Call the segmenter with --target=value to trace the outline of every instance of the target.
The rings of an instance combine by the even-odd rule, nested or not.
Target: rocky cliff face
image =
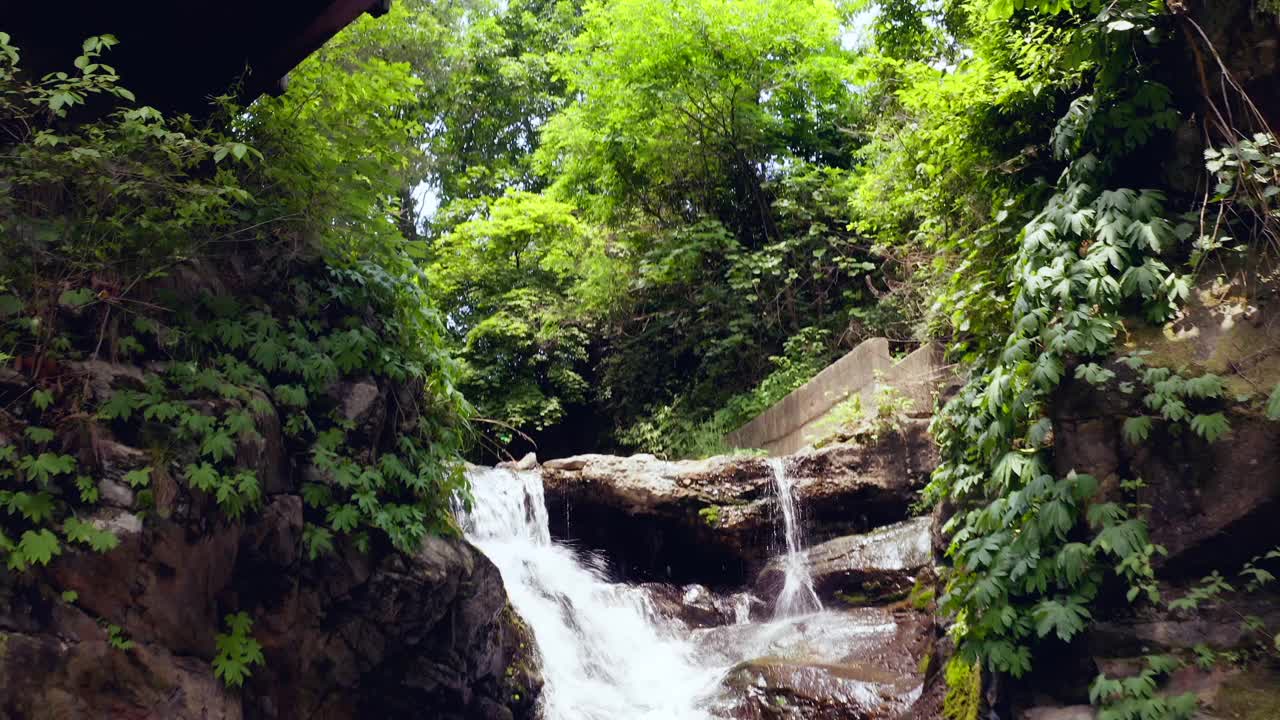
[[[1146,521],[1151,541],[1168,550],[1154,559],[1162,602],[1129,602],[1122,587],[1110,587],[1095,601],[1089,630],[1071,644],[1042,642],[1032,674],[1020,679],[984,677],[985,699],[995,714],[1017,720],[1093,720],[1098,714],[1089,703],[1089,684],[1100,672],[1116,678],[1138,674],[1147,655],[1168,653],[1186,662],[1161,689],[1172,695],[1191,692],[1198,696],[1203,718],[1263,720],[1280,713],[1280,686],[1273,667],[1254,661],[1280,628],[1280,593],[1273,585],[1246,593],[1247,578],[1238,574],[1245,563],[1280,546],[1275,518],[1280,511],[1280,424],[1265,417],[1258,399],[1280,382],[1280,294],[1263,287],[1217,282],[1201,284],[1179,318],[1161,328],[1133,327],[1128,350],[1142,350],[1146,367],[1169,368],[1188,378],[1211,372],[1223,378],[1230,432],[1211,443],[1184,428],[1173,428],[1157,419],[1147,440],[1133,443],[1122,430],[1126,419],[1152,413],[1143,404],[1143,392],[1116,392],[1119,383],[1141,384],[1136,372],[1121,361],[1107,364],[1116,382],[1099,389],[1069,371],[1051,406],[1056,470],[1061,476],[1071,471],[1094,475],[1101,484],[1096,502],[1117,502],[1132,507]],[[1170,608],[1169,601],[1185,597],[1214,571],[1234,588],[1192,610]],[[921,700],[905,718],[937,718],[947,689],[940,673],[933,673]],[[934,529],[936,558],[946,543],[939,530],[949,508],[939,508]],[[1195,660],[1209,649],[1224,654],[1200,667]],[[944,661],[950,649],[940,641],[933,653]],[[1122,480],[1143,482],[1122,488]]]
[[[270,718],[419,718],[506,720],[531,717],[540,686],[533,640],[508,605],[500,575],[492,563],[462,539],[427,538],[415,554],[375,546],[367,553],[348,547],[312,561],[303,554],[303,503],[294,480],[301,472],[284,453],[278,422],[263,418],[256,443],[241,443],[239,462],[258,470],[267,493],[262,510],[231,522],[213,508],[212,501],[156,472],[150,497],[135,494],[119,477],[142,452],[90,423],[66,444],[100,469],[101,509],[89,520],[117,534],[121,545],[107,553],[66,553],[38,572],[0,574],[0,717],[17,720],[106,717],[223,720]],[[227,690],[212,669],[217,634],[226,631],[225,614],[246,611],[266,660],[240,690]],[[386,423],[388,389],[369,383],[334,387],[335,403],[359,426]],[[104,392],[142,376],[139,368],[100,364],[82,369],[84,379]]]
[[[546,462],[543,474],[553,535],[605,552],[621,578],[681,583],[696,582],[719,587],[745,586],[763,567],[777,541],[777,527],[774,470],[765,459],[748,456],[728,456],[699,461],[666,462],[647,455],[625,457],[587,455]],[[924,421],[915,420],[871,442],[804,451],[784,459],[784,470],[793,480],[798,501],[804,506],[806,531],[814,543],[907,519],[912,505],[936,463],[936,452]]]

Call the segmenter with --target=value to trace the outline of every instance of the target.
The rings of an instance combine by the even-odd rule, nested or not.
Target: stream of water
[[[775,617],[782,618],[822,611],[822,604],[816,592],[804,551],[802,515],[795,499],[794,483],[787,473],[782,458],[770,458],[768,462],[773,474],[778,501],[783,519],[783,534],[785,546],[785,554],[782,559],[785,581],[775,604]]]
[[[550,540],[540,473],[481,468],[471,473],[474,510],[463,518],[467,537],[498,566],[514,607],[534,631],[545,679],[542,713],[544,720],[704,720],[710,716],[703,707],[716,689],[725,668],[700,662],[694,646],[678,624],[663,619],[654,611],[643,591],[606,581],[601,562]]]
[[[787,582],[775,622],[752,624],[741,611],[735,625],[691,632],[682,623],[659,614],[643,588],[608,582],[602,560],[551,540],[540,472],[479,468],[470,472],[474,508],[460,516],[467,537],[498,566],[513,606],[532,629],[541,658],[544,681],[541,711],[542,720],[709,720],[724,696],[722,682],[735,663],[754,657],[812,654],[821,637],[843,650],[855,646],[860,636],[886,631],[881,624],[851,625],[846,617],[830,613],[795,616],[821,609],[803,562],[802,542],[792,489],[780,467],[776,471],[788,557]]]

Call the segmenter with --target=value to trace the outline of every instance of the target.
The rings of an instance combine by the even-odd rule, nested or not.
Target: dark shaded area
[[[104,57],[142,103],[168,111],[198,113],[208,107],[208,98],[222,94],[240,77],[239,98],[246,101],[278,87],[285,74],[365,11],[379,16],[389,9],[391,0],[290,0],[283,2],[224,1],[199,0],[182,4],[164,3],[153,0],[115,3],[75,0],[68,2],[18,2],[10,0],[0,12],[0,29],[8,33],[23,55],[23,67],[35,77],[57,71],[69,71],[85,37],[113,34],[121,43]]]
[[[623,582],[701,583],[719,590],[739,587],[746,584],[770,557],[766,549],[773,539],[773,528],[768,525],[756,528],[749,546],[756,550],[752,555],[743,554],[735,544],[727,543],[692,510],[683,522],[663,522],[661,518],[635,514],[627,510],[604,503],[573,502],[564,494],[547,492],[550,531],[554,538],[580,548],[601,552],[607,557],[609,570],[614,579]]]

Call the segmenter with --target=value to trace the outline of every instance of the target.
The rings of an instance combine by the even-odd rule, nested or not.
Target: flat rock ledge
[[[549,461],[541,466],[553,536],[589,549],[605,551],[621,579],[678,583],[699,583],[714,587],[743,586],[751,581],[780,542],[780,525],[773,470],[767,459],[746,455],[717,457],[696,461],[664,461],[650,455],[630,456],[585,455]],[[904,520],[938,460],[924,421],[911,421],[871,442],[811,449],[782,459],[782,466],[793,482],[810,542],[820,542]]]

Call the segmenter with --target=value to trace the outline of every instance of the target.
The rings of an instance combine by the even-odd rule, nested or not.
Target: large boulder
[[[67,553],[41,575],[0,575],[0,718],[124,717],[160,720],[266,718],[417,718],[424,712],[443,720],[507,720],[530,717],[541,687],[532,637],[509,606],[498,570],[476,549],[461,539],[427,538],[416,554],[385,551],[367,555],[349,549],[316,562],[305,562],[301,553],[302,503],[296,495],[276,496],[260,515],[242,524],[216,524],[208,529],[157,518],[133,524],[117,549],[107,554]],[[238,609],[248,613],[266,658],[241,691],[226,690],[211,669],[216,634],[225,631],[221,618]]]
[[[723,690],[711,709],[716,716],[736,720],[877,720],[894,717],[907,709],[920,694],[922,657],[927,648],[929,619],[921,613],[872,608],[854,610],[822,613],[766,625],[738,625],[703,631],[698,640],[705,652],[721,648],[740,654],[744,649],[755,658],[734,665],[723,681]]]
[[[1210,444],[1183,426],[1173,428],[1157,419],[1147,440],[1134,444],[1125,439],[1123,429],[1126,419],[1152,413],[1141,402],[1146,390],[1134,372],[1121,363],[1112,363],[1118,381],[1100,389],[1069,375],[1052,403],[1057,470],[1061,475],[1071,470],[1089,473],[1100,479],[1105,499],[1128,502],[1119,482],[1141,479],[1145,485],[1131,499],[1143,507],[1153,540],[1169,552],[1159,560],[1163,576],[1170,579],[1235,567],[1277,544],[1273,518],[1280,512],[1280,423],[1266,419],[1263,408],[1267,393],[1280,384],[1280,324],[1274,321],[1280,309],[1280,296],[1254,297],[1236,284],[1207,284],[1198,288],[1177,319],[1160,328],[1135,328],[1131,334],[1134,349],[1143,349],[1146,366],[1171,368],[1187,379],[1211,372],[1224,379],[1224,412],[1232,427],[1227,435]],[[1133,381],[1138,391],[1127,394],[1115,391],[1119,381]],[[1240,396],[1253,396],[1253,401],[1237,402]],[[1217,405],[1205,407],[1204,412],[1218,410]]]
[[[718,587],[743,585],[761,569],[778,543],[779,517],[774,470],[766,459],[748,456],[722,456],[705,460],[669,462],[645,454],[629,457],[586,455],[546,462],[542,469],[552,534],[607,554],[621,578],[676,583],[696,582]],[[808,450],[782,459],[782,466],[793,482],[808,536],[816,542],[858,532],[905,519],[936,462],[936,451],[923,421],[912,421],[872,442]]]
[[[240,720],[243,716],[240,698],[223,687],[205,660],[173,652],[163,646],[136,642],[126,651],[118,646],[130,641],[73,604],[53,600],[34,583],[19,584],[12,577],[0,579],[0,717],[16,720],[62,720],[68,718],[128,718],[140,720],[194,719],[209,720]]]
[[[760,601],[746,592],[725,595],[719,594],[701,585],[693,584],[681,587],[658,583],[645,583],[636,588],[644,594],[647,607],[652,613],[665,620],[674,620],[689,628],[704,628],[728,625],[749,618],[753,610],[761,606]]]
[[[1112,677],[1132,676],[1143,667],[1142,657],[1159,652],[1190,659],[1207,648],[1247,658],[1280,627],[1280,593],[1268,586],[1249,593],[1239,571],[1245,563],[1277,546],[1274,518],[1280,510],[1280,423],[1265,418],[1265,396],[1280,383],[1280,295],[1256,278],[1249,282],[1209,280],[1197,287],[1177,317],[1162,327],[1133,326],[1126,336],[1131,350],[1140,350],[1146,367],[1168,368],[1187,379],[1213,372],[1226,386],[1221,400],[1190,399],[1194,413],[1224,412],[1231,431],[1211,444],[1183,425],[1172,427],[1157,417],[1146,440],[1130,442],[1123,431],[1127,418],[1155,414],[1142,403],[1146,390],[1139,372],[1118,361],[1107,365],[1118,377],[1101,389],[1069,373],[1051,403],[1056,470],[1061,475],[1073,470],[1094,475],[1100,482],[1098,501],[1113,501],[1135,508],[1146,522],[1152,541],[1167,550],[1153,560],[1165,601],[1186,596],[1208,574],[1217,571],[1236,589],[1199,603],[1194,611],[1173,611],[1165,604],[1129,603],[1122,587],[1107,587],[1093,604],[1090,629],[1070,644],[1040,648],[1032,672],[1000,689],[999,697],[1014,718],[1087,717],[1088,685],[1100,671]],[[1189,664],[1163,683],[1161,692],[1196,692],[1206,708],[1214,708],[1226,681],[1221,661],[1211,672]],[[1265,639],[1250,626],[1253,621],[1270,630]],[[1258,668],[1247,668],[1237,679],[1250,677]],[[1248,717],[1213,713],[1212,717]]]
[[[104,555],[67,547],[51,564],[20,574],[0,568],[0,718],[18,720],[115,717],[143,720],[229,720],[306,717],[327,720],[434,717],[443,720],[515,720],[532,717],[541,686],[535,646],[530,632],[510,608],[498,569],[465,540],[430,537],[413,553],[399,552],[375,540],[367,553],[342,544],[334,554],[310,560],[303,549],[304,502],[293,490],[296,472],[274,411],[258,410],[258,431],[239,438],[237,463],[258,473],[265,490],[264,506],[233,521],[217,509],[214,499],[177,479],[169,466],[92,419],[66,424],[62,446],[95,472],[101,501],[81,518],[117,535],[119,546]],[[213,670],[218,634],[227,632],[226,616],[245,611],[265,657],[242,689],[228,689]],[[393,412],[391,390],[357,382],[335,391],[334,404],[373,441],[410,408],[406,400]],[[141,368],[98,362],[77,365],[88,391],[99,399],[142,382]],[[123,479],[129,470],[151,466],[149,493],[135,492]],[[21,425],[0,410],[0,443]]]
[[[815,590],[824,602],[842,602],[850,604],[864,604],[889,601],[903,597],[911,590],[919,573],[932,565],[931,542],[931,519],[926,517],[914,519],[881,528],[865,534],[840,537],[809,548],[804,553]],[[781,558],[773,558],[756,578],[754,593],[768,602],[777,597],[785,581],[785,569]]]
[[[305,582],[258,597],[256,632],[268,661],[248,687],[261,717],[382,718],[417,718],[425,712],[443,720],[510,720],[514,717],[529,717],[540,687],[532,638],[509,606],[498,569],[474,547],[462,540],[428,538],[416,554],[388,553],[376,562],[350,552],[309,569]]]

